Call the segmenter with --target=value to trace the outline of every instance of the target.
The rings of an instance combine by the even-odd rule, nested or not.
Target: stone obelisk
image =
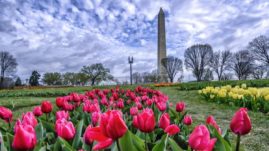
[[[158,15],[158,73],[161,78],[161,82],[165,82],[166,80],[166,73],[165,69],[162,64],[161,61],[164,58],[166,58],[166,40],[165,23],[165,15],[162,9],[161,7]]]

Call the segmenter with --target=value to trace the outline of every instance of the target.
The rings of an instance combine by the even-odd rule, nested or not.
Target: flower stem
[[[119,143],[119,140],[117,138],[116,142],[118,150],[118,151],[122,151],[121,150]]]
[[[145,133],[145,147],[146,151],[148,151],[147,140],[147,133]]]
[[[238,133],[237,137],[236,150],[237,151],[239,151],[240,145],[240,135]]]

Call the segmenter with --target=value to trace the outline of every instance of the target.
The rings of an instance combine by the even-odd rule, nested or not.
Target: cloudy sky
[[[29,77],[32,70],[37,70],[42,73],[47,72],[68,72],[66,71],[78,72],[82,66],[100,62],[111,69],[112,74],[116,77],[124,77],[129,75],[129,67],[127,61],[127,57],[131,55],[135,58],[134,70],[139,72],[150,71],[157,68],[157,14],[161,6],[165,10],[166,18],[167,54],[182,58],[186,48],[196,43],[210,43],[214,50],[230,49],[234,51],[244,48],[251,39],[262,34],[269,35],[269,0],[231,0],[227,1],[223,0],[16,0],[0,0],[0,50],[8,51],[16,57],[19,65],[16,73],[25,79]]]

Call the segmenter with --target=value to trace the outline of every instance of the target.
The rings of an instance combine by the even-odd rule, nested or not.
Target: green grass
[[[238,108],[223,104],[217,104],[212,102],[208,102],[202,99],[197,93],[197,91],[180,91],[175,87],[163,87],[159,89],[170,97],[170,101],[175,102],[182,100],[186,101],[188,113],[192,116],[194,121],[194,125],[205,123],[205,120],[208,115],[213,115],[218,123],[222,129],[229,128],[229,124],[232,117],[234,113]],[[242,148],[246,151],[251,151],[255,150],[260,151],[265,151],[269,150],[269,115],[264,114],[259,112],[248,111],[251,118],[253,128],[251,132],[245,136],[242,137]],[[39,89],[41,90],[32,90],[34,92],[38,91],[41,95],[41,96],[36,95],[32,96],[27,95],[23,95],[23,97],[15,97],[9,96],[0,98],[0,105],[6,106],[13,109],[14,113],[14,119],[20,117],[23,112],[30,111],[32,110],[34,106],[39,105],[43,100],[47,100],[54,101],[57,95],[54,95],[46,97],[46,95],[43,95],[48,90]],[[64,89],[62,88],[58,88],[61,94],[66,94],[73,91],[78,90],[79,93],[92,88],[86,87],[79,87],[77,88],[68,88]],[[25,90],[23,91],[27,91],[27,94],[31,94],[31,90]],[[230,135],[234,141],[235,135]],[[4,123],[0,120],[0,126]],[[12,90],[18,92],[19,94],[19,90]],[[50,89],[51,92],[54,91]],[[11,92],[14,94],[16,92]]]

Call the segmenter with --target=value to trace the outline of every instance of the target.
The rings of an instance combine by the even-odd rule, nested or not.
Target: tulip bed
[[[56,150],[54,151],[63,150],[67,151],[80,150],[96,150],[141,151],[151,150],[156,151],[170,150],[174,151],[187,150],[202,150],[206,151],[217,150],[232,150],[232,146],[228,136],[231,131],[237,135],[236,150],[239,150],[240,141],[240,137],[250,132],[251,128],[251,122],[246,109],[242,108],[237,111],[232,118],[230,125],[230,130],[225,130],[220,128],[212,115],[207,118],[204,123],[194,126],[191,115],[189,115],[185,103],[181,101],[177,103],[175,107],[169,102],[169,98],[160,91],[138,86],[133,90],[129,89],[125,90],[118,87],[109,89],[96,89],[83,93],[85,94],[71,93],[66,96],[57,97],[55,101],[58,109],[53,109],[53,105],[48,101],[43,101],[40,106],[33,107],[33,111],[24,113],[20,119],[17,119],[14,125],[11,123],[12,119],[12,111],[4,107],[0,107],[0,117],[7,123],[0,128],[0,143],[1,151],[22,150],[28,151],[29,150]]]
[[[207,87],[199,91],[199,95],[200,93],[205,99],[206,100],[215,102],[220,103],[226,103],[232,105],[243,107],[245,107],[251,110],[258,111],[265,113],[269,112],[269,88],[261,88],[247,87],[246,83],[241,85],[242,86],[237,86],[233,87],[229,85],[224,86],[220,87]]]

